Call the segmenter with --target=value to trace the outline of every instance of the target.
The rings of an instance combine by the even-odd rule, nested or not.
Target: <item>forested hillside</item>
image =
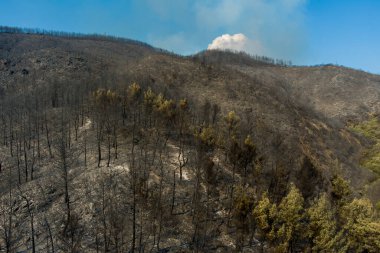
[[[307,68],[290,66],[286,62],[223,52],[206,52],[190,57],[177,56],[134,41],[94,36],[40,33],[26,34],[21,30],[1,28],[0,40],[0,248],[6,252],[316,252],[378,252],[380,248],[380,183],[377,165],[378,133],[378,101],[375,96],[380,92],[377,76],[333,66]],[[363,76],[367,78],[360,97],[341,86],[340,78],[354,80],[349,83],[353,88]],[[329,97],[322,101],[323,95],[328,96],[332,79],[339,99],[353,103],[349,109]],[[308,80],[313,87],[312,92],[302,88]],[[324,110],[326,103],[331,103],[329,110]]]

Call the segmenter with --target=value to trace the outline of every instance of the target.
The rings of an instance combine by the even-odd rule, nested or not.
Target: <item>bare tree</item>
[[[30,235],[32,246],[32,252],[35,253],[36,251],[35,233],[34,216],[34,210],[33,203],[32,199],[23,192],[19,186],[19,190],[21,198],[25,201],[28,214],[30,221]]]

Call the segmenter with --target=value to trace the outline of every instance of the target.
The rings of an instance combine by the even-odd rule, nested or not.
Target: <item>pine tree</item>
[[[252,212],[253,217],[257,227],[258,233],[262,242],[266,241],[271,245],[275,238],[273,227],[274,222],[277,211],[277,207],[276,204],[272,203],[269,198],[267,192],[264,192],[261,198],[255,207]]]
[[[335,215],[332,209],[331,204],[326,193],[324,193],[314,202],[306,212],[307,216],[308,225],[306,231],[306,236],[311,242],[311,246],[313,251],[318,252],[323,251],[327,252],[332,251],[332,238],[334,237],[336,230],[336,223],[334,215]]]
[[[340,217],[343,222],[341,230],[337,234],[334,239],[335,248],[340,252],[380,252],[380,222],[374,218],[374,209],[372,203],[367,199],[362,198],[360,199],[355,199],[341,208],[340,213]]]
[[[290,184],[290,189],[287,195],[283,198],[278,206],[275,222],[276,240],[278,243],[277,250],[284,252],[293,251],[296,241],[301,237],[300,234],[302,230],[303,207],[304,200],[300,192],[294,184]]]
[[[331,183],[332,189],[331,193],[333,200],[337,205],[341,206],[345,204],[348,200],[349,197],[351,193],[351,189],[350,188],[349,183],[340,176],[338,175],[336,175],[332,178]]]

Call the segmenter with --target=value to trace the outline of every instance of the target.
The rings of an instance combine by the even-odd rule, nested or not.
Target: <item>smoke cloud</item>
[[[307,50],[307,35],[305,27],[305,11],[308,0],[188,0],[179,1],[169,0],[160,1],[160,4],[153,4],[155,0],[147,0],[151,9],[164,20],[173,27],[168,26],[168,31],[159,30],[160,34],[152,33],[150,41],[167,49],[174,49],[178,53],[187,52],[195,48],[199,50],[206,48],[228,49],[245,51],[252,54],[265,55],[271,57],[292,60],[296,63]]]
[[[251,40],[241,33],[240,33],[232,35],[228,34],[226,34],[222,35],[214,39],[211,44],[209,44],[207,49],[209,50],[218,49],[223,50],[227,49],[235,51],[243,51],[247,52],[251,54],[263,54],[264,52],[263,48],[262,47],[259,42]]]

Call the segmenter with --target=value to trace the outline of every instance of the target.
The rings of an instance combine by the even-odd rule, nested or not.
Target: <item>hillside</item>
[[[337,120],[343,123],[351,120],[356,121],[365,119],[368,114],[377,114],[379,111],[379,96],[380,76],[353,69],[331,65],[325,65],[309,67],[297,66],[280,66],[258,61],[247,56],[238,54],[211,51],[203,53],[211,63],[221,62],[229,67],[236,69],[253,77],[262,78],[267,81],[274,77],[285,86],[294,99],[299,101],[304,106],[309,107],[328,118]]]
[[[302,67],[278,65],[234,53],[207,51],[191,57],[177,56],[138,42],[97,37],[77,37],[14,33],[0,33],[0,80],[1,136],[0,160],[4,176],[1,181],[2,209],[2,223],[9,224],[11,215],[19,224],[27,224],[28,217],[36,218],[35,246],[43,252],[60,252],[95,252],[98,247],[107,252],[147,251],[153,249],[159,252],[187,250],[229,252],[233,249],[257,252],[272,245],[245,226],[249,219],[237,212],[240,201],[251,207],[250,201],[256,205],[264,192],[268,191],[271,199],[279,208],[296,186],[307,208],[323,192],[336,196],[336,184],[343,177],[349,183],[352,193],[349,198],[368,197],[374,205],[380,201],[379,172],[361,162],[364,154],[373,147],[375,140],[354,128],[380,113],[380,76],[337,66]],[[30,231],[12,223],[3,227],[3,245],[12,243],[14,249],[24,250],[31,247]],[[15,230],[19,236],[9,239],[10,227]],[[307,244],[301,240],[296,243],[301,248]],[[253,199],[245,200],[247,192]]]

